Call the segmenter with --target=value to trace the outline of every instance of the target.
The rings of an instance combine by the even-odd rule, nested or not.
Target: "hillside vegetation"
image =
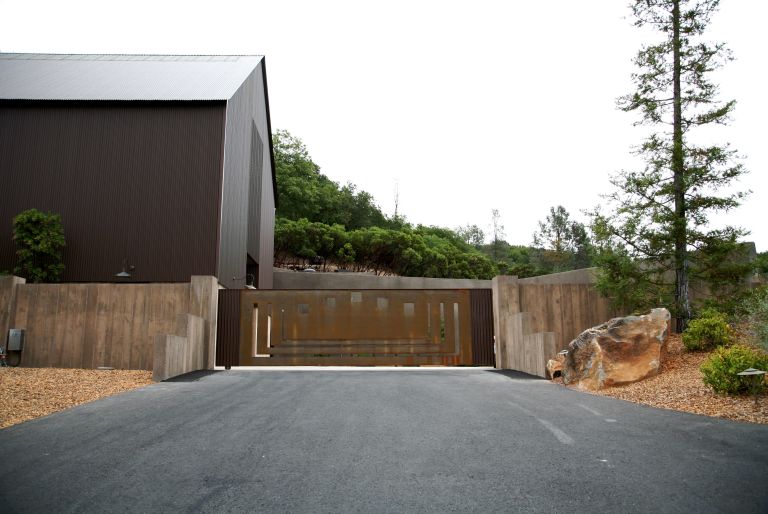
[[[526,277],[589,266],[589,258],[577,257],[573,247],[567,246],[561,237],[552,249],[542,249],[526,246],[512,246],[495,234],[493,240],[486,244],[484,232],[474,224],[458,229],[410,224],[403,216],[388,216],[383,213],[370,194],[360,190],[353,184],[340,185],[321,173],[320,168],[312,159],[303,142],[286,131],[277,131],[273,138],[279,202],[275,230],[275,265],[279,267],[305,268],[310,266],[323,271],[340,269],[406,276],[445,278],[489,279],[499,274],[507,273]],[[587,247],[583,245],[577,248],[583,253]]]

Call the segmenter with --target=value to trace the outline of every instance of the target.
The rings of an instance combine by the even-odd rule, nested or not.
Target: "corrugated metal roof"
[[[7,100],[229,100],[263,58],[262,56],[203,56],[157,55],[39,54],[24,54],[0,53],[0,99]]]

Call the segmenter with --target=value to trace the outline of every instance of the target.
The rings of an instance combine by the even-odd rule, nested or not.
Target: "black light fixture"
[[[255,280],[255,276],[252,274],[246,274],[245,276],[241,277],[233,277],[233,281],[241,280],[245,278],[246,279],[246,283],[245,288],[248,289],[253,289],[253,290],[257,289],[254,285]]]

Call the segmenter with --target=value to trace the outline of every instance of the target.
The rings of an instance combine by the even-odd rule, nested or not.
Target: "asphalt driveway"
[[[329,371],[228,371],[195,374],[98,401],[0,431],[0,512],[383,512],[768,512],[768,427],[654,409],[571,391],[522,374],[466,369],[445,370]]]

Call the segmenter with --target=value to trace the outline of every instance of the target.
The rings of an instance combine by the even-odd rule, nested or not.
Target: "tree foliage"
[[[375,203],[373,197],[365,191],[358,191],[355,185],[349,184],[341,186],[320,172],[320,168],[311,158],[303,142],[286,131],[280,130],[273,135],[276,177],[279,202],[276,216],[294,220],[304,218],[330,225],[341,225],[350,230],[364,227],[388,225],[386,218]]]
[[[492,251],[494,260],[498,261],[500,257],[500,246],[503,241],[504,243],[505,230],[504,226],[501,222],[500,214],[498,209],[494,208],[492,211]]]
[[[351,184],[340,186],[323,175],[302,142],[286,131],[277,131],[273,138],[279,198],[275,231],[275,263],[279,266],[319,266],[324,270],[334,267],[385,274],[447,278],[489,279],[498,274],[516,275],[522,278],[590,266],[591,247],[585,226],[571,219],[563,207],[551,208],[552,218],[540,224],[541,248],[509,245],[504,239],[504,229],[498,209],[492,209],[491,242],[485,245],[486,234],[479,226],[469,224],[454,230],[439,227],[413,226],[401,215],[385,216],[375,203],[371,195]],[[559,230],[562,224],[562,236],[551,236],[551,230]]]
[[[305,219],[293,220],[278,217],[275,230],[275,259],[278,266],[295,265],[305,266],[310,263],[317,263],[326,269],[329,264],[355,271],[371,271],[377,274],[389,274],[443,278],[491,279],[497,274],[497,269],[489,258],[465,243],[454,233],[448,229],[421,226],[396,229],[370,227],[347,231],[340,225],[331,226]]]
[[[736,307],[734,316],[742,331],[744,336],[749,343],[768,351],[768,285],[764,285],[747,291],[739,301]]]
[[[471,235],[459,234],[449,229],[420,226],[414,227],[398,214],[389,218],[382,213],[369,193],[359,190],[352,184],[340,186],[321,173],[318,165],[313,162],[304,144],[286,131],[278,131],[273,138],[279,199],[275,231],[275,261],[278,266],[292,265],[296,266],[317,265],[327,270],[329,265],[357,271],[370,271],[380,274],[450,278],[489,279],[499,273],[495,264],[471,243],[481,244],[484,237],[481,230],[475,226]]]
[[[467,244],[475,247],[479,247],[483,245],[485,240],[485,232],[478,226],[474,224],[457,228],[455,231],[458,236]]]
[[[553,272],[558,272],[589,267],[591,263],[592,245],[586,227],[582,224],[571,219],[567,210],[562,206],[550,207],[550,213],[545,220],[537,222],[539,227],[533,236],[533,246],[539,250],[542,267]]]
[[[545,264],[541,258],[541,251],[533,247],[521,245],[506,245],[505,250],[505,258],[498,263],[499,267],[504,269],[504,274],[517,276],[520,278],[525,278],[547,274],[552,271],[546,268]]]
[[[544,221],[538,222],[539,229],[534,236],[533,246],[511,245],[502,239],[478,246],[483,253],[492,259],[498,268],[500,274],[513,275],[524,278],[584,268],[592,266],[592,244],[586,226],[571,219],[570,215],[563,206],[550,208],[550,215]],[[463,236],[466,232],[458,231]]]
[[[29,209],[17,215],[13,221],[13,239],[17,247],[17,264],[14,270],[15,274],[25,278],[30,282],[56,282],[60,280],[64,270],[63,257],[63,249],[65,245],[64,233],[60,215],[52,213],[41,212],[36,209]]]
[[[765,278],[768,278],[768,251],[758,253],[754,262],[754,272],[759,275]]]
[[[722,103],[717,100],[718,87],[710,80],[711,73],[732,58],[723,43],[709,43],[704,38],[705,31],[718,5],[718,0],[636,0],[631,6],[636,26],[655,28],[660,40],[640,49],[634,61],[639,71],[632,75],[636,91],[619,99],[618,104],[623,111],[640,113],[638,123],[652,127],[652,132],[635,150],[646,162],[643,170],[623,171],[612,179],[616,191],[609,196],[612,212],[593,212],[593,228],[599,249],[598,262],[603,272],[598,287],[628,308],[646,307],[659,301],[671,307],[679,320],[678,330],[682,330],[690,316],[689,282],[692,278],[725,285],[740,269],[724,269],[730,257],[739,251],[737,240],[745,232],[735,227],[708,229],[709,215],[737,207],[745,192],[726,193],[722,190],[745,172],[728,145],[702,144],[696,130],[704,125],[725,125],[735,105],[734,100]]]

